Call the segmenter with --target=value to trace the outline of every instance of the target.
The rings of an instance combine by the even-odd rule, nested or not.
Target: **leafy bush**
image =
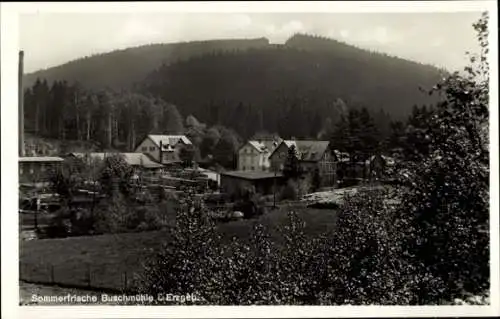
[[[405,188],[398,187],[393,193],[383,189],[359,192],[352,196],[346,196],[340,208],[335,232],[311,239],[304,234],[305,224],[291,212],[288,225],[282,229],[283,242],[272,241],[264,228],[257,224],[248,243],[234,239],[228,244],[223,242],[215,227],[203,212],[202,207],[198,208],[188,198],[187,206],[180,210],[171,242],[145,268],[142,290],[154,294],[166,292],[181,294],[195,293],[203,297],[203,304],[313,304],[356,305],[375,304],[390,305],[449,304],[454,298],[467,296],[467,292],[480,295],[488,288],[489,280],[488,243],[489,175],[487,142],[484,137],[484,127],[487,123],[487,84],[454,74],[438,87],[445,95],[445,99],[432,113],[430,124],[420,136],[431,140],[417,163],[408,162],[400,179]],[[283,191],[282,197],[296,197],[297,186],[290,181]],[[486,17],[475,26],[480,32],[480,39],[485,39]]]
[[[335,233],[327,239],[330,244],[325,245],[325,254],[328,265],[328,288],[326,294],[334,304],[387,304],[413,304],[413,265],[406,260],[401,242],[409,229],[405,220],[399,218],[397,211],[389,207],[386,202],[388,194],[384,191],[374,193],[358,193],[353,196],[347,196],[343,205],[340,209]]]
[[[132,211],[123,195],[116,195],[100,202],[95,209],[94,214],[95,221],[94,228],[97,233],[117,233],[125,231],[127,228],[127,223],[130,223],[134,221],[130,214]]]
[[[324,249],[326,242],[326,236],[320,236],[317,238],[307,238],[305,231],[305,222],[299,218],[297,214],[293,211],[288,214],[287,224],[280,229],[280,233],[283,237],[284,241],[277,251],[275,258],[279,261],[276,275],[279,282],[279,291],[275,292],[278,297],[277,300],[281,304],[319,304],[321,295],[325,289],[325,281],[328,270],[325,266]]]
[[[124,195],[128,197],[133,194],[133,188],[131,179],[133,175],[133,170],[119,154],[118,155],[105,158],[103,168],[101,172],[99,181],[102,186],[104,192],[109,195],[113,195],[119,192]]]
[[[220,237],[216,235],[213,222],[200,210],[195,209],[193,201],[188,201],[179,208],[176,220],[176,225],[172,232],[172,240],[165,244],[157,256],[146,263],[144,273],[140,276],[141,286],[140,290],[156,295],[169,293],[181,295],[192,293],[202,296],[202,287],[209,289],[213,277],[210,272],[218,264],[213,261],[221,258],[220,251]]]
[[[426,274],[435,282],[420,284],[421,303],[437,302],[444,297],[450,298],[461,297],[465,292],[480,293],[489,287],[489,164],[488,141],[484,131],[488,124],[488,67],[485,56],[487,49],[487,15],[474,25],[478,32],[482,52],[478,58],[472,57],[471,62],[479,61],[480,65],[474,68],[467,68],[469,75],[465,77],[455,73],[437,85],[431,93],[436,92],[443,98],[434,111],[425,132],[426,138],[433,142],[429,146],[428,155],[417,163],[409,163],[408,168],[401,178],[404,184],[408,185],[408,191],[404,193],[401,214],[416,227],[414,233],[406,242],[407,250],[412,252],[423,268],[421,272]]]

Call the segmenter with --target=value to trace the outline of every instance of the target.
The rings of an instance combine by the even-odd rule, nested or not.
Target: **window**
[[[45,165],[42,164],[40,168],[40,171],[43,172],[45,171]]]
[[[244,166],[243,165],[242,170],[246,170],[246,167]]]
[[[156,149],[154,148],[156,147],[153,146],[149,147],[150,152],[151,151],[154,151]]]
[[[254,170],[254,166],[253,167],[252,165],[251,170]]]
[[[141,148],[143,152],[145,152],[149,149],[145,146],[144,146]]]
[[[22,176],[23,172],[23,167],[21,166],[20,165],[19,170],[19,171]]]

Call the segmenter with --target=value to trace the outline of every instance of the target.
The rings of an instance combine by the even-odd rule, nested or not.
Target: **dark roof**
[[[310,161],[315,162],[320,161],[324,154],[329,148],[329,141],[307,140],[285,140],[281,143],[284,143],[289,149],[293,145],[295,145],[299,160],[304,161]],[[273,152],[271,156],[275,153]]]
[[[274,172],[258,171],[225,171],[227,172],[222,172],[221,175],[226,176],[228,176],[242,179],[253,180],[264,179],[277,177],[281,177],[284,176],[280,173],[275,174]]]

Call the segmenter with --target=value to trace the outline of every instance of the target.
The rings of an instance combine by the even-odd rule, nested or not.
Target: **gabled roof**
[[[108,157],[118,155],[122,156],[127,164],[133,166],[141,166],[145,168],[158,168],[163,167],[163,165],[152,161],[149,157],[142,153],[101,153],[96,152],[92,153],[69,153],[78,158],[85,158],[87,155],[94,159],[98,159],[103,160]]]
[[[320,161],[323,156],[329,147],[329,141],[305,140],[283,140],[282,144],[285,144],[289,149],[293,145],[295,146],[298,156],[299,160],[304,161],[311,161],[313,162]],[[278,147],[277,146],[271,155],[272,156]]]
[[[272,152],[278,147],[282,140],[279,138],[280,139],[271,140],[273,139],[261,140],[260,142],[265,145],[270,152]]]
[[[262,143],[255,140],[249,140],[247,143],[257,150],[258,152],[263,153],[268,151],[268,150],[265,144]]]
[[[240,149],[244,147],[245,145],[249,144],[259,152],[262,153],[269,152],[273,152],[276,147],[279,146],[279,141],[269,139],[267,140],[250,140],[240,148]]]
[[[155,145],[159,147],[161,142],[164,147],[164,148],[168,145],[173,146],[179,143],[180,142],[184,144],[192,144],[192,142],[184,135],[156,135],[150,134],[146,137],[151,139]]]
[[[235,177],[236,178],[250,180],[256,180],[274,178],[279,178],[283,177],[282,173],[278,173],[262,171],[228,171],[220,173],[220,175],[225,176]]]

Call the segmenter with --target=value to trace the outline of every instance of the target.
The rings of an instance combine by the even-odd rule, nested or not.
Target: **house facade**
[[[142,142],[136,147],[135,152],[138,153],[143,153],[148,155],[155,161],[161,164],[169,164],[181,162],[179,154],[180,150],[186,145],[192,145],[192,142],[184,135],[150,135],[152,134],[146,136]]]
[[[19,157],[19,181],[22,183],[44,183],[49,182],[51,176],[63,163],[64,159],[60,157],[36,156],[30,157]]]
[[[321,182],[321,187],[334,186],[337,181],[336,175],[337,165],[337,161],[335,156],[330,150],[328,141],[304,140],[284,140],[279,145],[272,153],[269,158],[271,167],[271,169],[279,171],[283,170],[284,164],[288,156],[288,152],[292,145],[295,146],[296,151],[296,155],[299,160],[300,165],[303,171],[308,175],[313,175],[317,169]]]
[[[269,157],[271,153],[278,144],[276,141],[271,140],[267,141],[257,140],[248,140],[238,151],[238,164],[237,169],[240,171],[270,171],[270,164]]]

